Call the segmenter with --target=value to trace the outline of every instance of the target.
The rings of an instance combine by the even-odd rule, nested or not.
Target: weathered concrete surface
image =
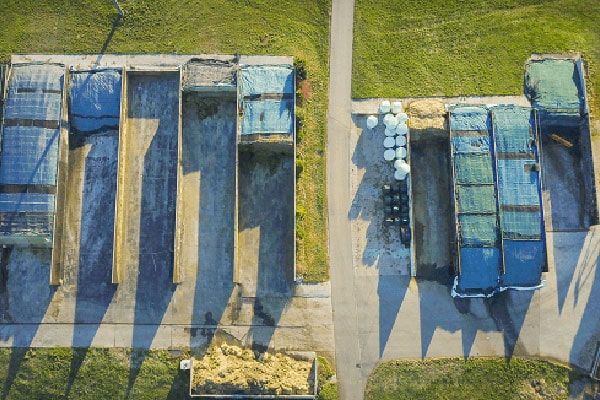
[[[590,226],[591,222],[589,208],[587,204],[588,192],[594,189],[586,187],[583,174],[587,172],[583,164],[587,158],[582,152],[580,135],[578,129],[572,129],[569,135],[561,131],[559,135],[569,141],[574,146],[569,148],[551,139],[549,135],[556,132],[545,132],[542,136],[542,173],[544,185],[544,195],[545,222],[547,231],[562,231],[585,230]]]
[[[411,153],[411,174],[414,235],[413,240],[416,256],[416,276],[446,283],[453,277],[448,268],[453,264],[454,213],[452,199],[452,177],[449,158],[449,137],[437,138],[418,140],[412,140],[410,145]]]
[[[246,252],[258,257],[257,274],[245,284],[246,291],[234,283],[233,270],[234,260],[236,175],[235,97],[213,97],[187,93],[183,96],[181,186],[179,204],[183,213],[183,282],[177,285],[172,284],[179,108],[179,74],[175,72],[131,72],[127,73],[126,107],[120,143],[116,132],[70,138],[68,198],[65,210],[66,244],[63,249],[65,262],[64,283],[56,288],[48,285],[51,260],[50,250],[4,249],[0,255],[0,346],[79,346],[163,348],[170,347],[206,347],[219,330],[241,343],[262,345],[275,349],[314,350],[333,355],[333,333],[330,284],[293,284],[289,276],[293,269],[293,158],[291,154],[266,159],[264,163],[244,164],[244,221],[248,228],[261,227],[261,236],[247,242]],[[113,223],[120,229],[122,277],[120,284],[111,283]],[[120,214],[115,212],[117,176],[120,172]]]
[[[412,358],[458,356],[540,356],[551,357],[589,370],[595,346],[600,336],[600,307],[596,299],[600,298],[598,258],[600,251],[600,227],[592,227],[589,231],[573,232],[549,232],[547,237],[549,270],[542,278],[547,280],[547,286],[535,292],[504,292],[491,299],[451,299],[449,285],[441,284],[439,280],[412,279],[406,273],[388,268],[385,260],[355,257],[352,269],[352,286],[344,289],[353,295],[352,302],[343,304],[345,314],[356,312],[358,332],[356,345],[345,341],[343,350],[337,341],[338,353],[349,352],[358,357],[355,364],[337,363],[339,381],[342,388],[364,388],[368,376],[377,361],[398,358]],[[366,170],[358,173],[350,172],[351,185],[360,185],[369,168],[376,169],[381,157],[380,152],[364,152],[359,165],[354,158],[352,169]],[[359,125],[352,128],[350,138],[354,137],[358,146],[371,146],[365,142],[372,141],[381,149],[381,138],[362,128],[361,117],[354,116]],[[382,228],[373,223],[376,232],[353,229],[354,234],[371,235],[383,234]],[[370,255],[369,246],[353,248],[353,254]],[[346,382],[344,377],[351,375],[360,382]],[[368,239],[357,239],[352,243],[368,243]],[[564,180],[549,184],[568,185]],[[350,220],[352,225],[364,223],[358,220]]]
[[[194,92],[183,92],[183,134],[180,186],[180,196],[178,200],[179,259],[182,282],[177,290],[192,294],[188,297],[181,296],[177,304],[177,314],[191,316],[190,323],[201,323],[219,321],[232,294],[233,286],[236,186],[236,133],[235,129],[236,105],[235,96],[221,97],[209,96]],[[183,318],[178,318],[178,322],[183,322]]]
[[[281,296],[289,293],[289,286],[293,280],[294,248],[293,228],[294,224],[293,195],[294,174],[293,153],[272,152],[250,148],[240,149],[239,160],[239,174],[238,195],[239,199],[238,242],[238,264],[239,274],[238,278],[244,297]]]
[[[364,386],[360,368],[359,328],[355,296],[355,280],[353,264],[352,231],[348,214],[351,206],[351,186],[349,173],[351,164],[349,133],[353,125],[351,115],[351,97],[353,21],[354,0],[332,0],[331,16],[330,60],[329,88],[327,154],[327,183],[330,273],[332,288],[333,318],[335,326],[335,340],[337,375],[339,386],[339,396],[343,399],[361,399]]]
[[[384,184],[395,183],[393,162],[388,162],[383,159],[384,124],[380,115],[380,121],[376,128],[369,131],[365,130],[365,135],[359,135],[349,134],[350,145],[353,149],[350,172],[352,204],[348,216],[352,224],[352,238],[354,265],[374,266],[377,261],[378,267],[383,270],[387,270],[406,275],[410,275],[411,249],[400,242],[400,228],[396,226],[387,227],[383,224],[385,217],[382,190]],[[366,128],[366,117],[354,116],[354,123]]]

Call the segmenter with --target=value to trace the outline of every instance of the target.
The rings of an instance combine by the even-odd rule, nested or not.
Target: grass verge
[[[325,157],[329,24],[330,0],[291,1],[257,0],[192,0],[183,2],[176,0],[129,0],[120,2],[126,17],[118,22],[116,10],[110,1],[82,0],[21,0],[17,5],[13,2],[1,2],[0,10],[0,61],[7,62],[13,53],[161,53],[200,54],[207,53],[292,55],[305,62],[307,74],[305,96],[298,111],[303,116],[302,140],[298,147],[298,156],[305,166],[298,182],[298,205],[306,212],[298,222],[298,272],[308,281],[323,281],[328,279],[326,222]]]
[[[318,382],[319,386],[318,391],[318,400],[338,400],[337,383],[331,381],[331,379],[335,373],[333,368],[331,364],[328,359],[322,356],[318,356]]]
[[[420,96],[489,95],[495,94],[518,95],[523,94],[523,77],[524,63],[532,53],[580,52],[584,56],[588,70],[588,91],[592,116],[598,111],[600,90],[600,34],[597,22],[600,18],[600,3],[574,0],[450,0],[442,3],[432,0],[413,2],[402,0],[391,6],[388,0],[356,0],[355,13],[352,93],[355,98]]]
[[[369,377],[365,393],[365,400],[408,399],[482,399],[489,400],[546,398],[551,399],[567,399],[569,394],[569,383],[582,376],[567,367],[546,361],[515,358],[509,360],[502,358],[453,358],[449,359],[433,359],[421,361],[391,361],[378,365]]]
[[[77,348],[1,348],[0,353],[0,377],[3,382],[2,398],[8,400],[31,399],[88,399],[186,399],[189,388],[189,373],[178,369],[179,361],[190,356],[185,352],[179,352],[175,355],[165,350],[109,349],[91,348],[87,349]]]

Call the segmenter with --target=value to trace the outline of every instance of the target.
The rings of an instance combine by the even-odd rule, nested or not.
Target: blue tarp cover
[[[494,193],[494,187],[491,185],[456,185],[458,208],[458,213],[496,213],[496,205]]]
[[[503,246],[505,274],[501,277],[503,286],[516,286],[523,287],[536,286],[540,284],[542,268],[545,262],[544,257],[544,243],[540,240],[504,240]]]
[[[62,95],[64,75],[64,66],[60,65],[17,64],[12,67],[8,93],[5,105],[5,123],[3,127],[2,148],[0,155],[0,184],[34,186],[55,186],[57,177],[59,142],[59,129],[62,110]],[[52,238],[55,196],[51,194],[35,193],[0,193],[0,234],[7,236],[34,236]]]
[[[293,131],[293,105],[292,100],[288,99],[282,100],[245,101],[243,105],[244,115],[242,126],[242,134],[251,134],[255,133],[268,134],[278,133],[283,134],[291,134]]]
[[[488,111],[486,107],[466,106],[457,106],[450,110],[450,129],[453,131],[489,131]]]
[[[540,238],[541,234],[542,225],[539,211],[511,211],[503,210],[500,214],[500,221],[503,237],[514,238]]]
[[[271,65],[267,66],[260,65],[256,66],[246,66],[241,69],[240,93],[243,97],[248,96],[264,94],[294,94],[294,82],[293,77],[294,71],[292,66],[282,65]]]
[[[56,181],[58,162],[59,129],[50,129],[28,126],[23,127],[15,126],[5,126],[2,139],[2,152],[0,158],[0,184],[28,184],[55,185]]]
[[[109,129],[118,129],[119,125],[122,75],[121,70],[107,69],[107,70],[72,72],[70,76],[70,120],[72,128],[76,131],[87,132],[94,132]]]
[[[535,151],[534,135],[533,126],[534,122],[530,108],[510,106],[500,106],[492,108],[492,119],[496,150],[497,153],[520,153],[527,154]]]
[[[460,214],[458,217],[461,239],[460,244],[463,245],[488,246],[487,247],[496,245],[498,237],[498,231],[496,214],[489,215],[477,214]]]
[[[499,268],[501,259],[499,248],[470,248],[468,247],[460,249],[460,256],[461,272],[459,278],[459,288],[461,291],[472,290],[492,290],[498,287]]]
[[[454,153],[486,153],[490,152],[490,139],[489,135],[481,136],[453,136],[452,140],[453,148]]]
[[[469,154],[459,154],[454,154],[454,161],[456,184],[494,184],[492,161],[491,153]]]
[[[61,117],[61,107],[64,72],[64,66],[45,64],[17,64],[12,66],[8,95],[5,105],[4,119],[29,119],[41,121],[58,121]]]
[[[523,161],[525,160],[497,160],[497,180],[499,195],[499,201],[501,205],[517,205],[540,206],[539,179],[539,173],[536,171],[530,171],[527,167],[535,164],[535,160]]]
[[[545,110],[558,110],[562,112],[569,111],[576,113],[583,111],[585,100],[584,88],[582,86],[582,82],[576,60],[570,59],[544,59],[542,60],[533,60],[528,63],[525,68],[525,94],[531,101],[534,108]]]
[[[54,213],[54,204],[55,196],[52,194],[28,193],[0,193],[0,213],[13,212],[29,212]]]

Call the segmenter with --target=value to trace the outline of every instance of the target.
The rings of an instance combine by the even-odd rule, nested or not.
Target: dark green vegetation
[[[510,361],[502,358],[453,358],[451,359],[434,359],[422,361],[391,361],[378,365],[369,378],[365,394],[365,400],[436,399],[481,399],[490,400],[547,398],[548,399],[568,399],[568,384],[581,376],[564,366],[545,361],[512,358]]]
[[[600,18],[600,1],[584,2],[575,0],[451,0],[443,2],[428,0],[418,2],[403,0],[392,3],[384,0],[357,0],[355,10],[353,69],[353,97],[393,97],[447,95],[489,95],[496,94],[519,95],[523,93],[523,65],[531,53],[582,52],[588,67],[588,91],[592,91],[589,102],[593,110],[597,108],[600,91],[600,30],[597,23]]]
[[[184,352],[152,351],[124,349],[70,348],[52,349],[2,348],[0,352],[0,381],[2,381],[2,399],[91,399],[185,399],[189,390],[189,372],[178,370],[179,361],[190,356]]]
[[[110,0],[25,0],[17,2],[0,1],[0,61],[7,62],[12,53],[164,53],[200,54],[204,53],[292,55],[302,60],[307,79],[299,91],[303,96],[299,110],[303,123],[299,133],[298,158],[302,160],[304,167],[298,183],[298,206],[307,211],[298,222],[298,273],[303,275],[305,280],[327,280],[329,275],[327,261],[325,173],[326,106],[327,102],[329,20],[330,1],[326,0],[291,1],[255,0],[129,0],[120,2],[125,14],[125,20],[117,21],[117,13]]]
[[[335,373],[332,367],[330,362],[324,357],[318,355],[318,385],[319,383],[318,398],[320,400],[335,400],[338,398],[337,391],[337,384],[329,381]]]

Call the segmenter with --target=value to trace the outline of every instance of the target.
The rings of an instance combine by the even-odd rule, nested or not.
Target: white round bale
[[[408,117],[409,116],[405,113],[403,112],[400,112],[396,113],[396,116],[400,122],[404,122],[407,121]]]
[[[406,174],[410,173],[410,167],[406,162],[405,160],[395,160],[398,161],[397,165],[395,161],[395,167],[396,171],[400,171]]]
[[[398,181],[404,180],[405,179],[407,174],[404,172],[400,170],[396,169],[394,173],[394,178]]]
[[[396,134],[398,135],[402,135],[402,136],[407,134],[408,130],[406,123],[400,123],[396,128]]]
[[[379,110],[380,113],[389,113],[390,109],[390,102],[386,100],[385,100],[380,103]]]
[[[407,153],[406,148],[402,147],[397,147],[395,150],[395,155],[397,160],[402,160],[406,157]]]
[[[395,151],[391,149],[386,149],[384,152],[384,160],[386,161],[390,161],[394,160],[395,156]]]
[[[385,148],[393,148],[395,145],[395,141],[394,137],[390,136],[387,137],[386,136],[383,143]]]
[[[370,116],[367,118],[366,125],[368,129],[372,129],[377,126],[378,122],[378,118],[374,116]]]
[[[407,142],[406,137],[406,136],[399,135],[395,137],[395,145],[398,146],[405,146]]]

